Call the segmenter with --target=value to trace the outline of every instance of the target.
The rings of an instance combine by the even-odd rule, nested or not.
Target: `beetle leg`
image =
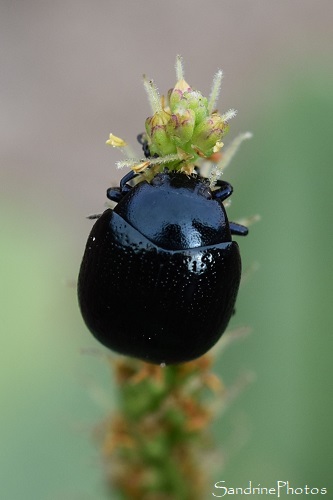
[[[102,214],[92,214],[86,217],[86,218],[90,220],[94,220],[99,218],[99,216],[100,218]]]
[[[143,146],[147,141],[143,139],[146,134],[144,132],[137,135],[137,140],[139,143],[140,144]]]
[[[232,235],[246,236],[247,235],[249,231],[247,227],[233,222],[229,222],[229,224],[230,230]]]
[[[111,187],[107,189],[107,198],[115,202],[119,202],[123,197],[126,193],[127,193],[132,189],[131,186],[127,185],[127,182],[131,180],[138,175],[138,174],[133,171],[130,171],[121,179],[120,183],[120,187]]]
[[[233,191],[233,187],[228,183],[224,181],[218,180],[216,184],[220,187],[212,192],[213,198],[215,198],[221,201],[223,201],[231,195]]]
[[[149,158],[150,156],[150,152],[148,144],[148,141],[143,138],[147,136],[146,135],[145,133],[142,133],[138,135],[137,136],[138,143],[142,145],[142,149],[146,158]]]
[[[107,194],[107,198],[115,202],[119,202],[122,198],[122,194],[120,190],[120,188],[114,188],[110,187],[109,189],[108,187],[106,194]]]
[[[120,184],[120,190],[121,194],[128,192],[131,188],[131,187],[126,185],[127,182],[131,180],[139,174],[137,174],[132,170],[129,172],[121,179]]]

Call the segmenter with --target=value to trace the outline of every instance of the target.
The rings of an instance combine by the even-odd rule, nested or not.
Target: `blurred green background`
[[[140,80],[142,73],[154,78],[162,93],[175,83],[173,67],[177,52],[184,56],[187,81],[207,95],[214,72],[221,67],[226,72],[218,109],[238,108],[239,114],[231,124],[230,139],[242,131],[251,130],[255,137],[243,145],[225,176],[236,187],[229,213],[231,219],[259,213],[262,219],[240,243],[245,270],[258,263],[259,268],[242,288],[231,327],[250,326],[253,334],[241,342],[235,342],[217,362],[216,370],[228,385],[249,372],[256,380],[247,387],[213,428],[225,456],[211,482],[225,480],[229,487],[256,485],[274,487],[277,480],[288,481],[292,487],[326,487],[332,492],[332,276],[332,247],[333,131],[332,2],[304,0],[274,2],[206,0],[121,2],[77,0],[12,2],[8,0],[0,3],[1,99],[0,263],[1,327],[0,499],[11,500],[105,499],[103,471],[91,431],[115,407],[115,389],[101,347],[91,338],[81,320],[76,301],[75,281],[91,223],[84,216],[103,210],[105,188],[118,182],[123,173],[114,169],[117,153],[104,145],[110,131],[134,143],[150,112]]]

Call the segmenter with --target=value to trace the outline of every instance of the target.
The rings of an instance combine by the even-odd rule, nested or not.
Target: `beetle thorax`
[[[191,177],[178,173],[165,173],[156,175],[150,184],[145,181],[138,184],[119,202],[114,211],[120,215],[130,224],[147,238],[159,247],[170,250],[179,250],[214,245],[231,240],[228,220],[223,205],[220,201],[213,199],[209,186],[199,178]]]

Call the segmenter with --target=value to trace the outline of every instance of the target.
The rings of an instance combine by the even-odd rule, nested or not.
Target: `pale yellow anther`
[[[213,148],[213,152],[216,153],[220,151],[224,145],[224,143],[220,141],[217,141],[214,147]]]
[[[131,168],[134,172],[139,173],[143,171],[149,166],[151,162],[149,161],[144,161],[146,162],[142,162],[131,167]]]
[[[109,138],[106,142],[106,144],[111,146],[114,147],[121,148],[127,146],[127,143],[122,139],[110,133]]]

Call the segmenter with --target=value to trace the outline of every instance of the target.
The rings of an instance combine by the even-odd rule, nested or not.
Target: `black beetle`
[[[246,227],[228,221],[223,201],[233,193],[231,185],[223,181],[218,181],[217,190],[211,190],[207,180],[197,175],[188,175],[174,171],[166,171],[156,175],[149,184],[145,179],[132,187],[127,183],[138,174],[131,172],[120,181],[120,188],[110,188],[107,192],[108,198],[118,203],[114,209],[107,209],[98,219],[92,229],[86,247],[79,275],[78,290],[79,303],[83,317],[92,334],[105,346],[120,353],[158,364],[175,364],[192,360],[206,353],[218,340],[226,328],[233,312],[241,275],[241,262],[238,245],[232,239],[231,234],[245,235],[249,232]]]

